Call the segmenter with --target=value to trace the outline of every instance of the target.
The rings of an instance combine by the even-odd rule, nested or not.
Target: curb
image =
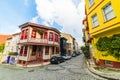
[[[112,78],[110,78],[110,77],[99,74],[91,70],[90,67],[92,65],[88,64],[90,62],[86,60],[88,69],[91,73],[102,78],[109,80],[120,80],[120,79]]]

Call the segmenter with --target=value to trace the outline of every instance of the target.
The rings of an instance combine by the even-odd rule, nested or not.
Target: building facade
[[[8,38],[12,36],[10,35],[8,35],[0,34],[0,61],[1,63],[3,52],[4,52],[3,48],[4,50],[4,46],[3,46],[5,43],[7,39]]]
[[[80,49],[78,44],[79,43],[75,42],[75,49],[76,53],[80,53],[79,49]]]
[[[45,65],[50,63],[50,58],[55,55],[59,55],[60,53],[60,33],[57,29],[45,26],[32,23],[29,23],[29,22],[19,26],[21,29],[20,41],[19,43],[20,47],[19,52],[18,65],[29,67],[32,66],[36,66]]]
[[[66,46],[66,52],[68,55],[72,55],[74,53],[75,49],[75,38],[69,34],[63,33],[61,33],[61,37],[63,37],[67,39]]]
[[[18,43],[19,43],[20,33],[14,33],[16,34],[12,34],[12,36],[8,38],[7,39],[5,43],[5,46],[4,51],[2,55],[2,59],[1,62],[6,62],[7,60],[7,58],[9,55],[8,56],[9,52],[16,52],[17,53],[19,48]]]
[[[110,56],[103,56],[102,54],[106,53],[104,52],[102,52],[97,50],[95,45],[96,43],[99,39],[99,38],[104,37],[109,37],[115,34],[120,34],[120,9],[118,8],[120,4],[120,1],[118,0],[85,0],[86,14],[86,19],[83,21],[86,27],[85,26],[85,30],[88,29],[88,31],[85,31],[85,36],[89,36],[88,35],[93,39],[91,40],[90,41],[89,37],[86,37],[89,39],[85,41],[87,42],[91,41],[91,46],[93,50],[92,51],[93,54],[92,54],[96,64],[100,66],[104,66],[116,68],[120,68],[120,61],[114,57],[109,55]],[[87,27],[86,25],[87,23]]]
[[[65,56],[67,52],[66,53],[67,46],[66,48],[67,44],[66,41],[67,43],[67,39],[63,37],[61,37],[60,40],[60,48],[61,56]]]

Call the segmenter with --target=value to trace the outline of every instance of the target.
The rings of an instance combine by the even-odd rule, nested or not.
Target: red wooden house
[[[32,66],[36,66],[45,65],[50,63],[50,58],[55,55],[59,55],[60,53],[60,33],[57,29],[49,27],[42,25],[37,24],[28,22],[28,23],[23,24],[19,26],[21,28],[21,32],[19,46],[20,46],[19,51],[18,65],[29,67]]]

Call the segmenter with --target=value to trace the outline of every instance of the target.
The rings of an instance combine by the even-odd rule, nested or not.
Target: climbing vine
[[[107,53],[105,54],[110,55],[118,59],[119,61],[120,57],[120,34],[116,34],[110,37],[100,37],[98,41],[96,42],[96,46],[97,50],[102,51],[107,51]]]

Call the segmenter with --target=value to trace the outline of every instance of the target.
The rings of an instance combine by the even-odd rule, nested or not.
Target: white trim
[[[113,62],[111,61],[105,60],[105,65],[109,66],[113,66]]]

